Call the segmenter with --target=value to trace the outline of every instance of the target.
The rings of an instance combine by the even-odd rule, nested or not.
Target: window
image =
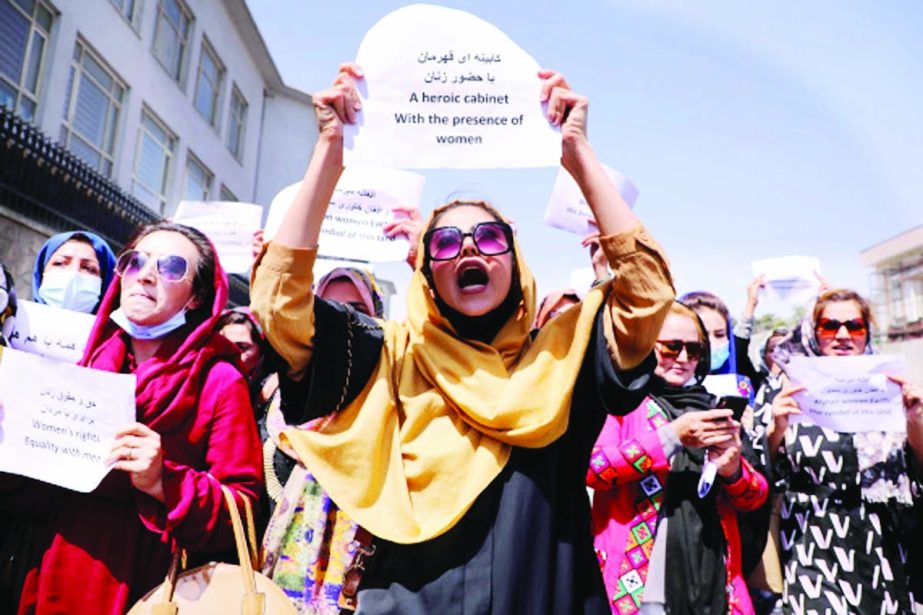
[[[203,201],[208,200],[214,175],[190,152],[187,159],[186,170],[186,178],[184,194],[184,200],[197,201]]]
[[[227,136],[227,146],[231,153],[239,160],[243,157],[243,144],[245,132],[247,109],[248,105],[243,96],[235,85],[232,90],[230,103],[228,129]]]
[[[228,189],[226,185],[222,184],[220,190],[220,200],[222,201],[235,202],[239,200],[230,189]]]
[[[199,113],[210,125],[216,126],[218,117],[218,101],[225,72],[224,66],[207,41],[203,39],[199,62],[194,101],[195,107]]]
[[[81,41],[77,42],[70,71],[67,99],[64,111],[64,122],[61,132],[61,141],[63,145],[82,158],[92,167],[108,177],[112,176],[117,125],[126,87],[103,63],[100,58],[90,51]]]
[[[155,212],[163,213],[166,202],[166,195],[172,160],[175,153],[177,139],[175,134],[146,109],[142,113],[135,156],[132,186],[132,191],[135,196]]]
[[[141,12],[140,7],[142,0],[110,0],[115,7],[127,22],[130,24],[133,29],[137,29],[140,21],[140,16]]]
[[[53,16],[50,10],[43,2],[35,0],[0,0],[0,104],[14,110],[27,121],[34,121],[38,102],[38,97],[45,57]]]
[[[188,44],[192,18],[191,14],[186,6],[179,0],[159,0],[154,35],[154,39],[152,51],[173,79],[178,82],[182,82],[184,60]]]

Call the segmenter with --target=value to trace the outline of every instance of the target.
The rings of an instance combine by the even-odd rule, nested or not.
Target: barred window
[[[39,101],[39,90],[45,65],[45,57],[53,19],[52,11],[40,0],[0,0],[0,104],[13,110],[29,122],[34,121]]]
[[[142,113],[134,164],[132,191],[135,196],[154,211],[163,214],[166,203],[166,196],[172,164],[178,139],[172,131],[146,108]]]

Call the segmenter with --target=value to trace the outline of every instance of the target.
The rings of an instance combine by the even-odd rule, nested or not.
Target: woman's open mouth
[[[458,286],[463,293],[474,293],[483,291],[489,283],[489,276],[485,265],[476,261],[470,261],[461,265],[456,272]]]

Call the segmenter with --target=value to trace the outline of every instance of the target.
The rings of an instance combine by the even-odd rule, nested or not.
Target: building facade
[[[873,307],[882,337],[881,342],[882,350],[904,355],[908,362],[908,371],[917,382],[923,381],[923,226],[918,226],[892,238],[875,245],[861,252],[860,256],[864,266],[872,268],[871,281]]]
[[[139,221],[170,217],[180,200],[238,200],[267,205],[278,190],[300,178],[317,135],[310,96],[284,84],[243,0],[0,0],[0,102],[33,128],[78,159],[79,174],[113,184],[126,200],[139,207]],[[127,238],[87,225],[81,202],[32,203],[61,211],[66,221],[44,219],[9,203],[17,197],[32,197],[6,173],[0,199],[0,257],[17,273],[17,284],[28,284],[27,273],[39,245],[53,232],[77,227],[98,231],[117,246]],[[123,201],[115,199],[109,208],[114,216],[122,216]],[[63,181],[64,172],[50,181]]]

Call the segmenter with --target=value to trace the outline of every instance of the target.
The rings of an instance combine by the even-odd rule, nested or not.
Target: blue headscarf
[[[76,238],[84,238],[92,244],[99,262],[102,285],[101,299],[113,278],[116,260],[115,255],[105,240],[93,233],[86,231],[72,231],[57,234],[48,239],[38,253],[33,271],[33,301],[44,304],[46,302],[38,295],[38,290],[41,285],[45,267],[53,254],[66,242]],[[97,304],[92,313],[96,314]]]

